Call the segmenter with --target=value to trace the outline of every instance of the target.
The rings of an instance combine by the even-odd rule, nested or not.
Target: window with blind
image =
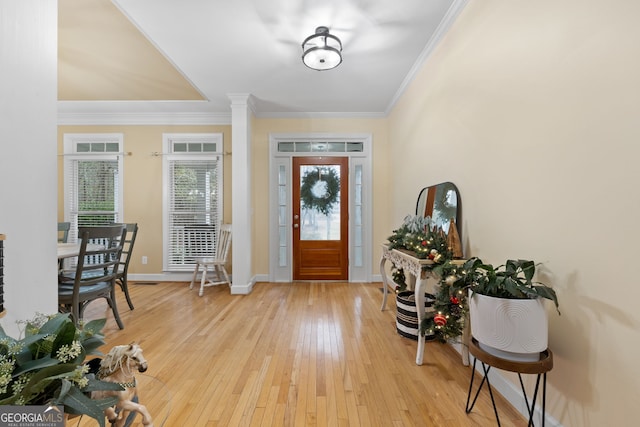
[[[164,210],[165,240],[164,267],[165,271],[176,271],[193,270],[195,256],[213,256],[215,251],[219,226],[222,221],[223,181],[222,134],[164,134],[164,162],[163,169],[165,196]]]
[[[123,167],[122,152],[123,134],[64,134],[64,145],[65,220],[71,223],[69,234],[69,241],[76,241],[78,227],[107,224],[115,222],[121,222],[123,215],[122,191],[123,183],[122,171]]]

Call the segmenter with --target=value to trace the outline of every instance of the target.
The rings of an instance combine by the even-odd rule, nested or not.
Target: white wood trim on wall
[[[362,266],[354,266],[353,259],[354,230],[353,215],[350,214],[349,232],[349,254],[350,258],[349,271],[349,282],[370,282],[372,278],[372,251],[371,246],[373,230],[372,211],[372,181],[371,177],[372,159],[372,134],[365,133],[275,133],[269,135],[270,164],[269,207],[269,282],[290,282],[292,278],[292,233],[290,228],[286,226],[287,256],[286,265],[280,265],[279,256],[281,249],[279,245],[280,240],[279,219],[279,199],[278,176],[280,167],[285,166],[287,176],[286,197],[287,203],[284,215],[286,224],[291,224],[291,200],[292,158],[298,156],[306,156],[349,157],[350,188],[349,207],[350,213],[354,211],[354,167],[356,163],[362,167],[363,176],[362,207]],[[287,141],[334,142],[363,142],[363,152],[278,152],[278,143]]]

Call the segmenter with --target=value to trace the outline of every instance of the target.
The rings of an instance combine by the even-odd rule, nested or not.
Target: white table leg
[[[415,290],[415,296],[416,308],[418,323],[418,330],[420,329],[420,324],[425,314],[425,292],[423,288],[426,282],[427,281],[422,279],[422,274],[418,274],[416,277]],[[422,365],[423,361],[424,354],[425,340],[423,336],[418,332],[418,343],[416,357],[416,365]]]
[[[383,291],[383,298],[381,307],[381,311],[384,311],[386,307],[386,304],[388,292],[388,281],[385,268],[386,258],[383,256],[380,261],[380,272],[382,277]]]

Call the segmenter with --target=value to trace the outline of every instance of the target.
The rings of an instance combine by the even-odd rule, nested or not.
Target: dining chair
[[[58,222],[58,243],[67,243],[69,235],[71,224],[70,222]],[[64,261],[62,258],[58,263],[58,270],[63,272],[64,266]]]
[[[70,312],[76,325],[82,321],[84,310],[88,304],[97,299],[105,298],[112,310],[116,321],[120,329],[124,328],[117,309],[115,293],[115,286],[116,276],[126,235],[126,227],[122,224],[118,225],[87,227],[80,227],[77,232],[80,239],[80,247],[74,276],[72,278],[60,277],[58,285],[58,296],[59,312]]]
[[[192,289],[198,273],[202,267],[202,274],[200,284],[199,296],[203,296],[204,288],[210,286],[214,286],[227,283],[231,287],[231,282],[228,274],[226,270],[226,264],[227,264],[232,235],[232,228],[231,224],[223,224],[220,229],[215,253],[205,256],[198,256],[194,257],[195,263],[195,267],[193,277],[189,287]],[[216,276],[215,281],[207,278],[207,274],[210,268]]]
[[[58,243],[67,243],[71,224],[69,223],[71,222],[58,222]]]
[[[139,227],[137,223],[127,223],[125,225],[127,234],[125,239],[117,272],[116,278],[116,282],[124,293],[130,309],[133,310],[134,306],[130,297],[128,286],[128,280],[127,280],[129,264],[133,250]]]

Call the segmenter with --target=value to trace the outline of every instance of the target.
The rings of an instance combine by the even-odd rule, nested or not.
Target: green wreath
[[[328,215],[337,201],[340,188],[340,179],[334,168],[323,168],[317,167],[306,172],[302,179],[301,185],[300,196],[304,208],[315,209],[325,215]]]

